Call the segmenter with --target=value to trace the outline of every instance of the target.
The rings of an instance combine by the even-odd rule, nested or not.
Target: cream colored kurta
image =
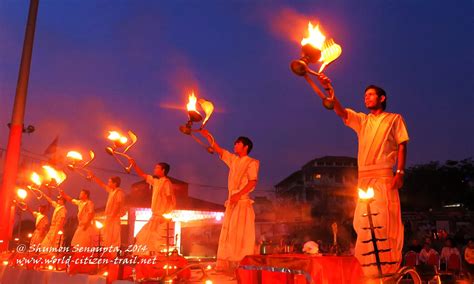
[[[78,212],[77,216],[78,220],[78,225],[74,235],[71,242],[71,246],[74,247],[78,246],[81,247],[92,247],[93,243],[95,232],[90,215],[94,216],[94,203],[90,200],[84,200],[72,199],[72,203],[78,207]]]
[[[254,253],[255,241],[255,215],[253,207],[253,200],[250,199],[249,193],[255,189],[253,187],[248,193],[244,194],[236,204],[231,205],[226,201],[225,206],[226,208],[218,246],[217,259],[217,269],[228,269],[230,262],[237,262],[242,260],[244,256],[249,255]],[[240,157],[224,150],[221,159],[229,168],[228,185],[228,201],[232,195],[241,191],[249,182],[258,180],[259,161],[248,156]]]
[[[403,228],[398,190],[391,190],[391,184],[393,177],[393,168],[397,161],[399,143],[400,144],[409,140],[405,123],[401,115],[397,114],[384,112],[378,115],[357,113],[347,108],[348,117],[345,123],[357,133],[359,145],[358,156],[358,167],[359,172],[358,187],[366,191],[371,186],[375,192],[374,201],[370,204],[372,213],[380,213],[373,217],[374,225],[384,227],[375,231],[377,238],[385,238],[389,240],[382,242],[378,242],[378,249],[392,249],[387,253],[380,253],[381,262],[394,262],[398,264],[381,266],[383,273],[396,272],[402,259],[403,235]],[[375,255],[362,256],[373,250],[372,242],[364,244],[363,241],[371,239],[371,231],[362,229],[369,226],[368,217],[362,217],[367,211],[366,203],[358,200],[353,221],[354,228],[357,233],[357,240],[355,248],[355,255],[362,264],[375,263]],[[365,275],[376,275],[378,271],[376,266],[363,267]]]
[[[48,217],[39,212],[35,211],[34,210],[33,214],[35,218],[35,230],[32,235],[32,237],[30,241],[30,246],[32,245],[36,245],[41,243],[45,237],[48,231],[49,222]]]
[[[51,223],[49,230],[45,237],[41,243],[41,247],[51,247],[55,248],[61,246],[65,238],[57,233],[63,229],[65,223],[67,211],[64,205],[61,205],[54,201],[50,204],[55,208],[52,216]]]
[[[166,240],[166,219],[161,215],[171,212],[175,207],[175,203],[176,203],[171,181],[166,177],[158,178],[148,175],[146,181],[152,189],[152,199],[151,204],[152,216],[148,222],[142,228],[136,236],[136,244],[146,246],[148,250],[147,252],[139,252],[139,254],[153,252],[157,253],[165,248]]]
[[[105,214],[106,218],[105,220],[104,227],[102,230],[103,242],[105,246],[109,246],[120,247],[121,243],[121,223],[120,218],[123,212],[124,207],[125,197],[123,190],[119,188],[112,189],[107,187],[108,197],[105,210]]]

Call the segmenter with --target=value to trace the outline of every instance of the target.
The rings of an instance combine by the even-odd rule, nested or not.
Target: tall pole
[[[13,194],[17,176],[20,153],[21,141],[22,134],[29,77],[37,15],[39,0],[30,0],[30,4],[22,54],[16,91],[10,127],[10,131],[7,148],[5,162],[3,177],[0,192],[0,240],[4,240],[0,244],[0,251],[4,251],[8,249],[8,244],[11,239],[12,234],[13,222],[11,222],[13,201]]]

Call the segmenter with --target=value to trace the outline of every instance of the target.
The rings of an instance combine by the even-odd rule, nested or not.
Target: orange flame
[[[372,187],[370,187],[366,190],[368,191],[364,191],[363,189],[359,188],[358,191],[359,198],[365,200],[370,199],[374,197],[374,191]]]
[[[41,186],[42,182],[41,177],[35,172],[34,171],[31,175],[31,181],[38,186]]]
[[[21,199],[23,200],[26,199],[27,195],[27,191],[24,189],[20,188],[18,189],[17,190],[17,196]]]
[[[42,167],[46,172],[47,175],[50,180],[52,180],[54,179],[59,186],[66,178],[67,177],[65,173],[61,171],[58,171],[53,168],[49,166],[46,165]]]
[[[314,27],[310,21],[308,24],[308,37],[303,39],[301,42],[302,47],[303,46],[307,44],[309,44],[318,49],[321,50],[325,41],[326,37],[320,30],[319,28],[319,24]]]
[[[115,131],[109,131],[109,134],[108,139],[114,141],[118,141],[122,144],[123,144],[127,143],[128,139],[127,137],[121,135],[119,132]]]
[[[116,141],[120,139],[121,135],[116,131],[109,131],[109,134],[108,139],[114,141]]]
[[[67,157],[75,160],[82,161],[83,159],[82,155],[78,152],[74,151],[70,151],[67,153]]]
[[[103,224],[99,221],[96,220],[95,223],[96,228],[98,229],[102,229],[103,228]]]
[[[194,93],[194,91],[192,91],[191,95],[188,96],[189,101],[186,107],[188,111],[194,111],[199,113],[196,108],[197,99]]]

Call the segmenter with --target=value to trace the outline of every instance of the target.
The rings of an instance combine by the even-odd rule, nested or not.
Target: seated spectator
[[[438,252],[431,248],[431,244],[427,242],[425,242],[422,249],[419,254],[419,261],[424,264],[427,264],[429,259],[430,259],[431,255],[438,255]]]
[[[460,254],[458,249],[454,246],[453,241],[451,238],[447,238],[445,242],[445,246],[442,248],[441,253],[441,262],[442,268],[440,269],[445,269],[451,255],[456,255],[460,260]]]
[[[441,253],[441,261],[446,263],[452,253],[460,257],[460,255],[459,250],[453,245],[453,241],[451,238],[447,238],[445,242],[445,246],[442,248]]]
[[[472,276],[474,276],[474,239],[470,239],[464,252],[464,259],[466,262],[466,268],[471,275]]]
[[[412,239],[412,241],[410,245],[408,247],[408,251],[413,251],[417,253],[421,253],[419,252],[421,251],[423,247],[422,246],[419,242],[418,239],[414,238],[416,239]]]

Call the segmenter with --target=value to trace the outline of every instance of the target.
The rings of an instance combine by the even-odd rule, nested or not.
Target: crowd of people
[[[465,241],[459,243],[455,242],[453,238],[448,237],[446,233],[436,234],[432,237],[423,238],[422,242],[414,237],[405,247],[404,259],[406,265],[435,265],[439,271],[447,271],[460,273],[463,272],[467,272],[474,276],[474,238],[471,238]]]

